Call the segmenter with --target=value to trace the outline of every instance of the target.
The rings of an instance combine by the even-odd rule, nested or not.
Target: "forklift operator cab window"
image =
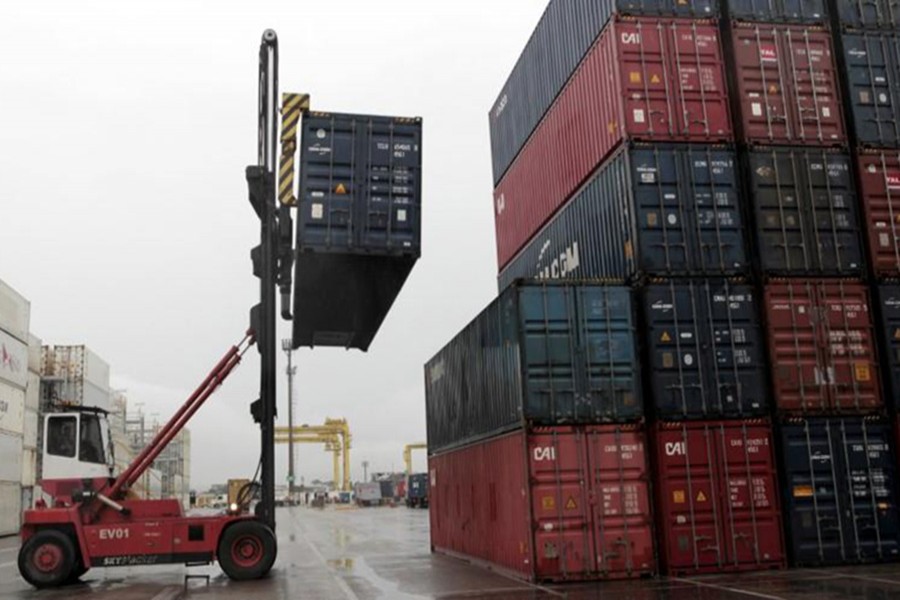
[[[47,432],[47,452],[52,455],[74,458],[76,450],[76,417],[72,416],[65,416],[61,417],[50,417]]]
[[[103,442],[99,418],[95,415],[91,415],[81,414],[81,424],[79,454],[79,461],[103,464],[105,463],[103,447]]]

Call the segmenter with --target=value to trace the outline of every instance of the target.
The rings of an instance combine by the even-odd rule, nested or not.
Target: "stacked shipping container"
[[[900,390],[900,283],[882,284],[874,312],[867,277],[900,279],[900,114],[900,13],[882,2],[727,0],[719,22],[717,4],[628,8],[622,3],[562,2],[552,1],[490,114],[500,298],[426,366],[433,548],[494,563],[531,579],[563,579],[635,576],[653,569],[642,557],[647,542],[638,534],[624,541],[630,561],[611,571],[591,555],[606,552],[595,526],[617,513],[649,526],[636,512],[584,512],[582,499],[592,497],[589,472],[600,460],[588,441],[591,435],[642,436],[635,445],[652,465],[661,566],[674,574],[782,567],[788,546],[793,563],[810,565],[882,560],[898,555],[896,460],[885,416],[878,337],[893,398]],[[582,330],[585,293],[600,307],[607,337],[590,341]],[[641,373],[629,382],[622,368],[634,351],[640,355]],[[509,455],[518,467],[495,474],[490,462]],[[624,475],[609,489],[647,491]],[[485,533],[502,535],[508,547],[484,546]],[[566,286],[518,282],[522,279],[571,280]],[[557,479],[541,479],[541,471],[553,464]],[[621,473],[646,473],[620,460]],[[638,334],[625,343],[630,318]]]
[[[23,441],[26,429],[26,407],[28,395],[29,378],[28,374],[29,356],[28,342],[30,318],[30,305],[28,301],[4,282],[0,280],[0,459],[0,530],[0,536],[18,533],[22,502],[23,459]]]

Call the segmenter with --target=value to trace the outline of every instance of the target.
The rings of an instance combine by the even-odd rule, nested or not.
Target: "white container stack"
[[[26,299],[4,282],[0,280],[0,536],[18,533],[21,518],[23,466],[23,438],[26,420],[25,410],[28,380],[28,342],[30,319],[30,304]]]
[[[51,405],[96,407],[106,410],[111,409],[110,370],[109,365],[83,344],[71,346],[44,346],[42,352],[42,365],[41,375],[44,381],[44,400]]]

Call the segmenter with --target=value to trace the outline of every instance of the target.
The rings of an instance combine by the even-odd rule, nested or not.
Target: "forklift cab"
[[[83,487],[84,480],[92,480],[101,485],[113,476],[114,459],[111,445],[106,411],[94,408],[80,408],[76,410],[47,414],[44,419],[43,434],[43,459],[40,479],[43,490],[58,499],[71,496],[71,490]]]

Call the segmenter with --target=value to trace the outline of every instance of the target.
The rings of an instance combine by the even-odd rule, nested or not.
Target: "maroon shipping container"
[[[732,132],[720,41],[716,26],[710,22],[679,19],[636,18],[612,21],[602,33],[497,186],[494,195],[499,266],[501,270],[539,229],[623,140],[716,142],[732,140]]]
[[[868,235],[869,247],[869,259],[875,274],[880,277],[900,277],[900,151],[866,151],[859,154],[859,173],[862,203]]]
[[[429,456],[431,549],[481,562],[528,580],[585,580],[638,577],[655,573],[652,522],[645,435],[638,425],[562,426],[520,430],[456,450]]]
[[[730,420],[726,421],[660,422],[655,425],[652,441],[657,462],[655,486],[658,500],[657,506],[661,548],[659,553],[663,569],[671,575],[781,568],[785,565],[784,545],[771,426],[764,420]]]
[[[812,145],[841,145],[846,141],[837,71],[829,32],[819,27],[745,23],[734,23],[732,29],[737,101],[740,105],[741,139],[748,143]]]
[[[765,308],[769,353],[777,410],[784,414],[857,414],[875,411],[883,406],[879,383],[879,370],[876,359],[875,339],[867,289],[864,284],[840,280],[806,279],[770,282],[765,288]]]

